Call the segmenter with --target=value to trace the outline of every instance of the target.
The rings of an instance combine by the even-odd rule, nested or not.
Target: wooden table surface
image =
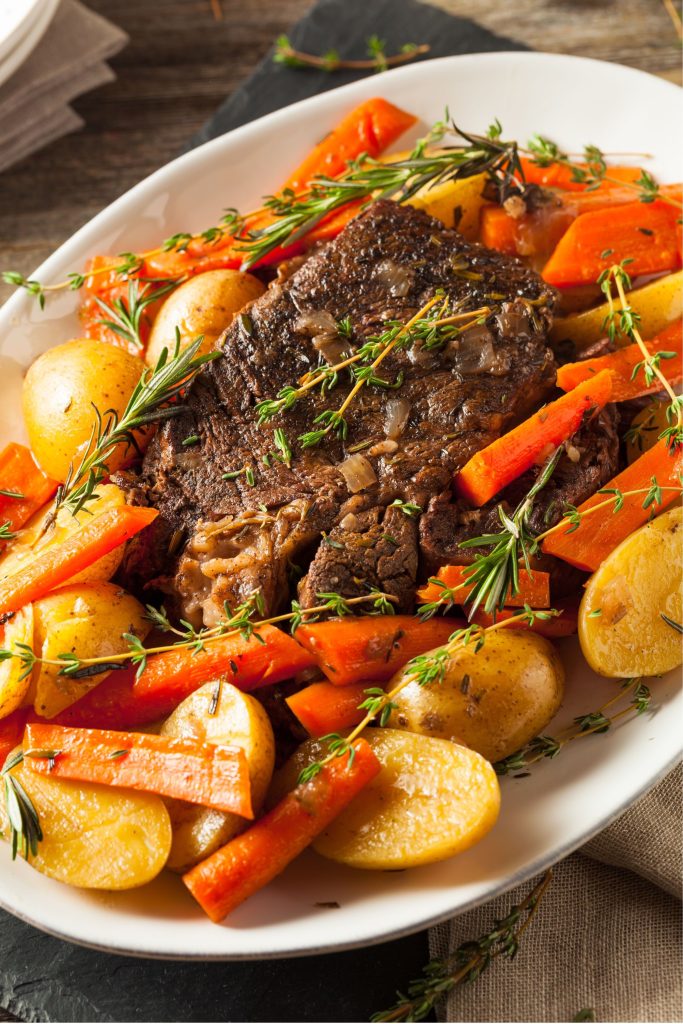
[[[220,103],[261,61],[277,35],[285,31],[311,6],[308,0],[221,0],[223,19],[216,23],[208,0],[85,0],[90,7],[118,23],[130,36],[131,44],[112,61],[117,80],[74,103],[86,123],[84,130],[54,143],[0,175],[0,250],[2,267],[29,273],[80,226],[132,185],[175,156]],[[576,54],[624,63],[681,83],[681,49],[673,25],[660,0],[480,0],[431,0],[452,13],[472,17],[497,32],[525,42],[535,49]],[[0,302],[11,290],[0,284]],[[15,1019],[0,1008],[0,1021]]]

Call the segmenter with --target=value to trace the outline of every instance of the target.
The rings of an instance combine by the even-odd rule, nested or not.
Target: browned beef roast
[[[553,388],[555,363],[546,341],[555,295],[541,279],[519,261],[469,242],[420,211],[382,200],[355,219],[334,242],[314,254],[284,282],[277,282],[223,335],[223,357],[207,366],[193,383],[183,414],[164,423],[151,443],[138,476],[126,479],[134,501],[159,508],[160,518],[128,550],[125,572],[129,586],[152,586],[171,594],[175,609],[194,621],[214,622],[226,600],[232,605],[259,588],[269,610],[285,599],[293,565],[305,569],[298,591],[306,607],[316,603],[316,593],[333,590],[352,597],[377,586],[398,597],[402,610],[412,605],[419,564],[419,513],[409,516],[392,503],[397,499],[431,510],[422,535],[428,562],[434,562],[433,510],[448,504],[452,475],[477,451],[536,408]],[[384,360],[381,376],[396,389],[365,385],[347,412],[348,436],[344,442],[332,433],[318,447],[303,449],[297,439],[324,408],[336,409],[352,386],[345,372],[331,394],[314,392],[270,423],[259,426],[255,406],[324,361],[381,331],[387,320],[407,321],[438,289],[443,289],[457,309],[493,308],[484,325],[475,327],[436,351],[417,344]],[[339,465],[360,445],[377,482],[352,494]],[[273,458],[275,427],[284,430],[293,451],[291,466]],[[349,317],[353,328],[353,341],[339,340],[334,323]],[[401,433],[387,440],[387,418]],[[247,468],[251,471],[228,481],[222,475]],[[191,434],[200,436],[196,445],[182,445]]]

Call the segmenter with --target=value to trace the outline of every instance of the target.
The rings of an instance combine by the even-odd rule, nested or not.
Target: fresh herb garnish
[[[5,806],[10,827],[11,856],[14,861],[19,853],[26,859],[37,854],[38,844],[43,839],[43,835],[38,814],[28,794],[18,779],[12,774],[12,770],[22,763],[24,756],[23,751],[19,750],[7,760],[0,774],[3,778]]]
[[[138,279],[129,278],[127,299],[122,296],[109,302],[97,295],[93,296],[100,309],[107,315],[98,322],[132,345],[136,349],[140,350],[145,346],[140,333],[143,313],[149,305],[167,294],[176,287],[178,282],[162,283],[160,287],[154,287],[152,281],[140,287]]]
[[[319,55],[308,53],[295,48],[287,35],[280,35],[276,41],[273,59],[274,63],[293,68],[310,68],[331,72],[341,69],[383,71],[391,67],[401,65],[429,52],[430,45],[407,43],[402,46],[398,53],[387,56],[385,42],[374,35],[366,40],[368,59],[342,59],[336,49],[330,49]]]

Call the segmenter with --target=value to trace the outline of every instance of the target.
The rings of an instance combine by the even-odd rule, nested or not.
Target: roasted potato
[[[547,639],[532,632],[505,630],[489,634],[483,647],[476,654],[473,644],[455,652],[441,683],[425,686],[412,681],[396,698],[397,709],[392,712],[389,724],[394,727],[464,743],[492,762],[503,759],[518,749],[543,730],[559,709],[564,689],[564,671],[558,654]],[[393,679],[390,688],[398,684],[405,669]]]
[[[71,463],[82,455],[88,444],[95,421],[93,406],[104,416],[111,408],[121,415],[144,369],[141,360],[122,349],[97,340],[85,338],[73,340],[48,350],[38,357],[30,367],[24,380],[22,399],[24,418],[32,451],[46,474],[61,482],[65,481]],[[123,445],[108,458],[108,468],[112,471],[121,465],[126,456]]]
[[[644,338],[651,338],[669,324],[681,316],[683,309],[683,270],[653,281],[628,293],[629,304],[640,317],[639,329]],[[564,317],[556,318],[551,333],[551,340],[555,346],[568,341],[573,343],[577,353],[582,351],[605,336],[604,323],[609,310],[606,302],[592,309]],[[627,338],[619,338],[623,346],[631,341]]]
[[[628,464],[635,461],[645,452],[656,444],[660,435],[670,424],[667,417],[668,402],[655,401],[639,412],[633,419],[625,436],[625,447]]]
[[[72,652],[83,658],[109,656],[124,652],[128,645],[122,634],[129,633],[144,639],[152,625],[145,617],[145,608],[133,597],[114,584],[100,582],[71,585],[54,591],[34,604],[34,653],[42,658],[57,660],[61,654]],[[78,679],[60,673],[60,665],[36,663],[33,676],[34,706],[37,715],[51,719],[95,686],[106,676],[106,672]]]
[[[165,722],[160,730],[162,735],[190,738],[219,745],[240,746],[245,752],[249,768],[254,813],[258,812],[263,803],[273,773],[275,746],[272,725],[262,705],[254,698],[223,681],[218,688],[216,682],[209,682],[185,699]],[[194,805],[181,800],[167,800],[173,828],[173,840],[167,866],[174,871],[183,872],[224,844],[248,825],[248,821],[240,816]],[[219,698],[212,713],[217,692]]]
[[[93,517],[124,505],[126,496],[119,487],[113,484],[102,484],[97,487],[97,497],[88,502],[87,506],[74,516],[65,508],[60,509],[53,525],[47,528],[47,522],[54,510],[52,504],[40,511],[21,529],[0,557],[0,580],[11,575],[47,549],[60,545],[83,524]],[[69,583],[109,580],[120,566],[125,547],[121,545],[72,578]]]
[[[116,890],[138,887],[152,880],[164,867],[171,843],[171,828],[169,816],[162,800],[157,796],[95,784],[68,781],[33,772],[24,760],[11,772],[27,793],[38,815],[43,835],[36,856],[29,857],[32,866],[42,873],[70,885],[86,888]],[[4,800],[0,800],[0,828],[6,839],[10,832]]]
[[[18,656],[0,662],[0,719],[5,718],[23,704],[31,685],[31,672],[27,671]],[[33,607],[28,605],[15,614],[4,627],[4,635],[0,628],[0,647],[17,652],[17,644],[33,649],[34,625]]]
[[[382,763],[382,770],[314,842],[314,850],[326,857],[352,867],[383,870],[401,869],[436,862],[462,852],[484,837],[497,821],[501,796],[496,775],[490,764],[474,751],[446,740],[388,728],[370,728],[362,733]],[[327,745],[318,739],[305,742],[276,775],[269,805],[294,787],[300,770],[327,753]]]
[[[482,192],[487,179],[485,173],[458,180],[451,180],[439,183],[432,187],[426,185],[407,201],[407,205],[420,209],[444,223],[446,227],[455,228],[468,240],[476,240],[479,235],[479,221],[480,211],[485,202]],[[401,152],[387,154],[380,158],[381,162],[392,163],[409,158],[410,151],[406,150]],[[433,155],[441,151],[437,147],[428,152]]]
[[[203,334],[202,353],[213,349],[218,338],[231,321],[236,313],[249,303],[264,293],[265,287],[257,278],[250,274],[228,269],[218,269],[199,274],[186,281],[167,297],[155,319],[147,345],[145,360],[150,365],[155,365],[164,347],[173,352],[176,341],[176,327],[179,331],[181,347],[185,347],[199,336]]]
[[[662,615],[679,624],[683,619],[683,566],[682,561],[683,509],[677,507],[664,513],[629,536],[609,555],[588,582],[579,610],[579,639],[584,656],[593,670],[601,675],[614,678],[661,674],[681,665],[681,636],[679,630],[666,623]]]

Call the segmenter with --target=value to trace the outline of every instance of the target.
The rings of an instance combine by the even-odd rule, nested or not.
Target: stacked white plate
[[[12,76],[30,55],[42,37],[57,10],[59,0],[0,0],[0,85]]]

